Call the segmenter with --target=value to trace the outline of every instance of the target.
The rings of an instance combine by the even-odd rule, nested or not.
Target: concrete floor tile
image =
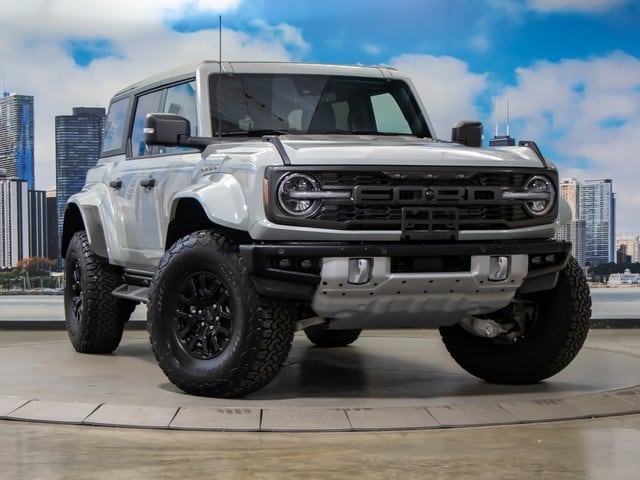
[[[433,428],[441,426],[429,413],[425,408],[414,408],[406,407],[392,408],[361,408],[347,409],[346,412],[349,420],[354,430],[381,430],[404,429]]]
[[[352,428],[345,411],[341,409],[330,409],[298,408],[286,409],[267,409],[263,410],[261,426],[261,431],[350,431]]]
[[[94,425],[131,427],[154,428],[168,428],[175,415],[179,408],[165,407],[141,406],[105,404],[84,420],[83,424]]]
[[[640,388],[633,388],[635,389],[630,389],[622,391],[616,392],[612,392],[611,395],[617,398],[632,404],[633,405],[640,407]]]
[[[79,424],[101,405],[97,403],[74,402],[68,401],[56,401],[34,400],[19,408],[6,416],[6,418],[16,420],[39,421],[43,421],[55,423],[64,423]]]
[[[17,397],[0,397],[0,418],[4,417],[8,414],[20,407],[26,404],[30,400],[26,399]]]
[[[228,431],[260,431],[261,409],[243,408],[214,408],[192,407],[181,407],[169,427],[173,429],[207,430]]]
[[[80,356],[69,345],[66,332],[23,331],[0,336],[0,417],[15,410],[31,399],[52,402],[82,402],[95,405],[110,402],[87,419],[87,423],[178,429],[231,430],[279,429],[303,431],[403,428],[433,428],[436,420],[452,426],[479,425],[525,421],[570,419],[630,410],[626,405],[640,406],[640,370],[640,336],[639,332],[601,332],[589,340],[573,365],[548,381],[526,387],[498,385],[481,382],[457,368],[444,348],[436,331],[375,332],[364,335],[352,349],[319,349],[311,347],[303,333],[297,334],[286,365],[270,386],[243,399],[216,399],[187,395],[169,382],[157,365],[144,332],[127,332],[115,355]],[[613,395],[602,402],[588,398],[570,403],[554,400],[606,393]],[[43,421],[58,421],[70,412],[48,408],[52,416]],[[499,409],[497,401],[507,402],[501,408],[512,413],[511,418]],[[441,416],[431,420],[428,407]],[[268,411],[262,423],[257,412]],[[247,414],[228,414],[234,411],[250,410]],[[453,404],[454,413],[445,408]],[[492,403],[493,407],[478,407]]]
[[[625,401],[612,395],[603,393],[599,394],[585,395],[573,397],[567,397],[564,401],[569,404],[577,407],[586,413],[592,416],[597,416],[636,413],[640,413],[640,407]]]
[[[428,411],[436,420],[443,427],[505,424],[518,423],[518,419],[508,412],[496,404],[470,404],[468,405],[457,405],[428,407]]]
[[[560,419],[567,419],[584,418],[590,416],[576,406],[569,404],[562,400],[556,399],[543,399],[541,400],[529,400],[505,402],[500,402],[500,405],[521,421],[529,422],[534,421],[544,421]]]

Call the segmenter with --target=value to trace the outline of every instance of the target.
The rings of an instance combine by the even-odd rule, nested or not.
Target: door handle
[[[118,180],[113,180],[109,182],[109,186],[114,189],[119,190],[122,186],[122,180],[120,179],[116,179]]]
[[[140,181],[140,186],[148,188],[152,188],[155,186],[156,182],[155,178],[151,177],[147,178]]]

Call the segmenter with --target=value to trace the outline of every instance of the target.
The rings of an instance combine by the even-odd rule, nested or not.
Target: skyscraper
[[[572,216],[572,220],[567,224],[560,227],[556,236],[558,239],[572,242],[572,254],[581,266],[585,267],[585,221],[581,218],[580,207],[580,184],[576,178],[563,179],[560,185],[560,196],[566,200],[571,210]]]
[[[96,164],[99,156],[105,123],[105,108],[89,108],[79,107],[73,109],[72,115],[56,116],[55,121],[56,149],[56,178],[58,238],[62,237],[61,233],[65,204],[70,196],[80,191],[84,185],[87,170]]]
[[[34,155],[34,97],[30,96],[4,93],[0,100],[0,168],[4,169],[8,177],[15,178],[26,181],[29,190],[33,190],[35,186]]]
[[[19,179],[6,176],[4,170],[0,170],[0,268],[10,268],[15,266],[17,262],[29,255],[29,215],[27,182]]]
[[[58,232],[57,209],[57,193],[54,189],[46,192],[47,227],[47,257],[51,259],[56,259],[60,257]]]
[[[580,215],[585,221],[585,262],[593,264],[612,262],[615,260],[615,196],[613,191],[611,179],[585,180],[580,186]]]
[[[638,235],[632,234],[625,234],[617,237],[615,247],[617,252],[621,246],[625,246],[626,255],[630,256],[633,263],[640,262],[640,240]]]
[[[48,245],[48,227],[49,219],[47,213],[46,192],[39,190],[29,190],[29,210],[30,232],[30,244],[29,257],[42,257],[49,258]]]

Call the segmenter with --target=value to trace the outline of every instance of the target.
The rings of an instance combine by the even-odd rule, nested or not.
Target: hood
[[[524,167],[534,168],[543,166],[542,162],[532,150],[526,147],[473,148],[451,143],[447,143],[408,137],[393,138],[375,137],[326,136],[320,137],[291,137],[281,136],[280,139],[292,165],[385,165],[475,167],[481,166],[492,167]]]

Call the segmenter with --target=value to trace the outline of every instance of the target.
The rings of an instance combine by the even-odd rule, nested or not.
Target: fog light
[[[506,280],[509,274],[510,260],[508,256],[491,256],[490,259],[489,277],[488,277],[490,281],[501,281]]]
[[[350,258],[349,261],[348,282],[351,284],[364,284],[368,282],[370,278],[371,267],[374,259],[366,258]]]
[[[281,269],[287,269],[291,268],[291,260],[287,258],[283,258],[278,261],[278,267]]]
[[[301,260],[300,261],[300,268],[304,270],[308,270],[312,268],[313,267],[313,263],[311,259],[303,259]]]

